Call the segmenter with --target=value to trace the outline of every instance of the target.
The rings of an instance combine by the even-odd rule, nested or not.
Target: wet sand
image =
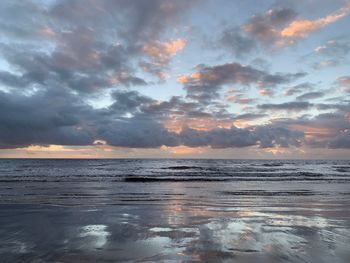
[[[3,262],[177,262],[350,262],[350,198],[348,185],[340,184],[325,185],[292,183],[286,184],[277,183],[264,185],[255,182],[237,183],[217,182],[123,183],[119,182],[114,184],[97,183],[47,185],[41,194],[47,198],[42,200],[40,196],[23,195],[23,199],[16,197],[16,202],[1,205],[0,254]]]
[[[0,190],[0,262],[184,262],[333,262],[350,262],[350,185],[347,174],[335,175],[320,175],[300,173],[299,179],[285,180],[279,166],[275,165],[279,175],[273,175],[277,180],[270,180],[272,172],[268,170],[265,175],[247,174],[246,179],[259,175],[261,180],[189,180],[185,178],[203,177],[202,167],[197,175],[189,170],[198,168],[177,168],[167,174],[166,179],[176,178],[176,180],[153,180],[155,173],[159,171],[158,179],[165,174],[162,167],[153,168],[152,178],[143,174],[135,182],[106,176],[93,171],[86,177],[87,172],[77,168],[75,176],[68,176],[66,170],[52,169],[51,162],[43,171],[51,176],[39,176],[40,162],[33,171],[21,172],[19,164],[2,167]],[[68,167],[67,163],[63,163],[61,167]],[[183,178],[179,175],[184,170]],[[118,169],[111,168],[112,173]],[[270,164],[262,166],[270,168]],[[338,165],[331,169],[339,169]]]

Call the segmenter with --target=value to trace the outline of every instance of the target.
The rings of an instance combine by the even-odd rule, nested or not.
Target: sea
[[[152,262],[333,262],[350,262],[350,161],[330,160],[209,160],[187,159],[0,159],[0,262]]]

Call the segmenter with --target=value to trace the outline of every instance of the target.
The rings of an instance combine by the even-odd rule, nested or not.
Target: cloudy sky
[[[114,0],[2,0],[0,4],[0,157],[151,157],[226,158],[350,158],[350,0],[342,0]]]

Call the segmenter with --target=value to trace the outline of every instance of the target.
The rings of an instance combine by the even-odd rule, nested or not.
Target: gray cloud
[[[323,97],[325,94],[322,92],[307,92],[309,93],[305,93],[296,97],[297,100],[301,100],[302,101],[316,99]]]
[[[283,119],[277,120],[272,123],[275,125],[280,125],[287,128],[294,130],[296,129],[304,132],[308,136],[306,140],[305,139],[305,144],[314,147],[324,147],[336,149],[339,148],[349,148],[350,133],[349,132],[350,129],[349,116],[348,114],[350,107],[349,103],[348,105],[343,105],[342,108],[335,112],[331,113],[325,113],[317,115],[313,117],[307,116],[297,119]],[[335,105],[332,107],[335,109]]]
[[[44,145],[49,144],[74,145],[83,145],[92,144],[93,138],[89,129],[80,126],[83,119],[88,119],[91,109],[80,100],[58,90],[48,90],[29,97],[23,95],[0,93],[0,148],[11,148],[22,147],[34,144]],[[55,103],[51,102],[53,97],[55,98]]]
[[[350,53],[350,44],[348,41],[341,39],[337,39],[339,40],[332,40],[328,41],[325,45],[318,46],[315,50],[315,53],[318,55],[335,59],[335,58],[339,59],[343,59],[346,55]]]
[[[164,38],[172,34],[175,26],[183,25],[187,14],[195,1],[149,0],[87,1],[77,0],[45,1],[14,1],[0,1],[0,56],[4,60],[0,74],[0,148],[14,148],[32,145],[93,145],[96,140],[103,140],[110,145],[120,147],[153,148],[164,146],[180,146],[223,148],[258,146],[262,148],[298,146],[305,142],[304,132],[296,129],[293,125],[318,128],[325,127],[331,131],[329,136],[320,135],[318,139],[306,141],[311,145],[344,148],[349,147],[348,104],[312,104],[306,101],[323,96],[322,92],[312,92],[313,84],[305,83],[289,87],[287,95],[303,94],[297,97],[298,101],[276,104],[261,104],[254,108],[257,101],[240,93],[232,101],[243,104],[251,103],[250,108],[237,115],[230,112],[230,107],[222,97],[224,88],[235,86],[243,90],[251,86],[269,91],[282,85],[288,85],[307,74],[301,73],[272,73],[265,69],[237,63],[228,63],[212,66],[198,65],[195,73],[179,78],[186,92],[184,96],[174,96],[163,102],[144,95],[132,89],[155,82],[153,78],[164,81],[166,72],[177,49],[172,46],[167,50],[165,44],[175,40]],[[230,49],[237,56],[250,53],[257,49],[258,42],[267,45],[278,41],[273,29],[288,24],[296,15],[292,9],[280,8],[252,18],[241,28],[226,28],[221,36],[220,43]],[[269,116],[256,110],[274,110],[301,111],[312,107],[322,110],[332,111],[331,115],[320,115],[314,118],[304,117],[299,120],[277,121],[267,125],[259,125],[242,128],[231,126],[234,120],[252,121]],[[318,51],[326,57],[338,56],[349,53],[348,46],[337,41],[337,45],[329,43]],[[112,104],[96,110],[87,102],[87,98],[98,96],[101,91],[109,94]],[[347,91],[349,81],[347,75],[337,79],[337,85]],[[175,132],[166,125],[173,121],[180,129]],[[151,81],[144,79],[145,72],[153,76]],[[198,127],[190,124],[199,121]]]
[[[338,77],[336,81],[336,85],[342,89],[344,91],[348,93],[350,93],[350,76],[340,76],[342,77]]]
[[[257,51],[262,45],[264,49],[271,48],[280,40],[281,36],[277,29],[282,27],[295,18],[297,14],[292,8],[277,8],[268,10],[266,13],[254,15],[246,23],[239,27],[235,25],[227,27],[223,30],[219,38],[219,43],[239,58]]]
[[[242,57],[248,54],[257,49],[257,46],[254,40],[242,32],[240,28],[238,27],[234,27],[232,28],[227,28],[223,31],[219,41],[222,45],[223,46],[233,53],[234,55],[238,57]]]
[[[346,114],[349,110],[349,105],[345,104],[341,107],[329,104],[328,109],[332,107],[339,112],[319,115],[313,118],[305,117],[295,120],[277,120],[268,125],[254,126],[243,128],[216,128],[209,130],[196,130],[185,126],[180,133],[174,133],[164,127],[163,120],[170,114],[176,114],[190,118],[192,114],[195,118],[199,116],[216,119],[215,113],[195,110],[198,104],[185,102],[180,97],[174,97],[168,101],[159,102],[133,91],[119,91],[113,94],[114,103],[108,108],[100,109],[95,109],[85,103],[75,95],[60,89],[50,89],[29,96],[0,92],[0,148],[7,148],[24,147],[30,145],[46,145],[50,144],[71,145],[92,145],[95,140],[105,140],[109,145],[123,147],[150,148],[159,147],[163,145],[170,146],[186,145],[192,147],[207,147],[218,148],[258,146],[262,148],[275,147],[301,146],[304,142],[314,147],[348,148],[350,126]],[[300,102],[304,104],[289,104],[273,105],[272,109],[298,110],[311,105]],[[236,119],[251,120],[267,116],[263,114],[255,114],[251,113],[230,117],[232,121]],[[321,129],[327,129],[327,134],[322,131],[319,135],[305,141],[304,134],[308,132],[308,128]],[[178,112],[182,110],[186,110],[186,115]],[[156,120],[155,116],[161,116],[160,120]],[[55,96],[55,103],[50,99]],[[161,111],[167,112],[162,117]]]
[[[277,104],[264,104],[258,105],[258,108],[264,110],[280,110],[295,111],[299,111],[306,110],[313,106],[313,104],[311,104],[308,102],[303,102],[305,101],[300,102],[296,102],[292,101],[294,102],[289,102]]]
[[[2,35],[0,47],[0,53],[10,66],[16,70],[16,76],[10,72],[1,72],[0,81],[11,88],[20,86],[30,88],[34,86],[44,88],[48,85],[58,84],[63,87],[84,93],[98,92],[102,89],[123,86],[147,85],[146,81],[139,76],[137,63],[144,60],[143,46],[157,41],[168,27],[178,23],[190,8],[194,1],[147,0],[133,1],[120,0],[116,1],[85,1],[77,0],[67,1],[63,0],[44,3],[33,1],[2,1],[0,5],[1,9],[0,28]],[[153,72],[160,69],[150,69],[151,74]]]
[[[235,119],[240,120],[253,120],[258,119],[269,116],[266,114],[249,113],[244,113],[246,114],[241,114],[236,116]]]
[[[184,84],[187,91],[187,97],[198,100],[205,101],[209,101],[219,97],[218,91],[226,84],[238,84],[247,86],[254,85],[265,88],[272,88],[278,85],[288,83],[306,75],[307,74],[301,72],[297,73],[278,73],[272,74],[266,71],[260,70],[250,66],[246,66],[238,63],[229,63],[215,66],[201,66],[201,67],[198,73],[198,77],[192,75],[188,76],[184,76],[179,80]]]
[[[278,146],[281,147],[287,147],[291,145],[299,146],[304,136],[302,132],[298,131],[292,131],[286,128],[269,125],[261,126],[242,129],[232,127],[229,129],[219,129],[219,128],[208,131],[200,131],[189,129],[185,129],[180,135],[183,139],[185,145],[193,147],[204,146],[210,146],[214,148],[243,147],[257,145],[262,148],[266,148]]]
[[[145,115],[146,108],[154,104],[154,100],[131,91],[117,92],[112,95],[116,102],[108,108],[102,109],[95,109],[87,105],[75,95],[55,89],[51,89],[44,92],[37,93],[29,97],[23,95],[19,96],[12,93],[0,93],[0,120],[2,124],[0,128],[0,148],[9,148],[24,147],[30,145],[46,145],[50,144],[71,145],[92,145],[95,140],[105,140],[108,144],[113,146],[147,148],[159,147],[163,145],[170,146],[184,145],[193,147],[208,146],[215,148],[242,147],[257,145],[264,147],[271,147],[276,144],[285,146],[294,143],[294,133],[282,135],[281,129],[267,126],[242,129],[233,127],[229,129],[219,128],[203,131],[185,128],[178,134],[167,130],[160,121],[156,121],[151,115]],[[170,111],[174,108],[189,107],[175,98],[159,107]],[[189,111],[187,115],[198,117],[199,112]],[[131,117],[122,117],[129,112]],[[55,104],[50,100],[55,96]],[[298,134],[298,138],[302,135]]]
[[[290,96],[301,93],[305,92],[310,91],[314,88],[314,85],[310,83],[306,82],[304,83],[299,84],[289,87],[287,87],[284,93],[286,96]]]
[[[254,15],[247,23],[243,25],[243,29],[252,37],[262,43],[266,45],[270,45],[276,43],[280,38],[280,34],[276,28],[281,28],[286,25],[294,19],[297,15],[295,11],[289,8],[279,8],[277,9],[271,9],[262,15]]]

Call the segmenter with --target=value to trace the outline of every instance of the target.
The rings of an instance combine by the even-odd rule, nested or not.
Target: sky
[[[2,0],[0,4],[0,157],[7,158],[173,158],[294,159],[350,159],[350,0],[344,0],[89,0]]]

